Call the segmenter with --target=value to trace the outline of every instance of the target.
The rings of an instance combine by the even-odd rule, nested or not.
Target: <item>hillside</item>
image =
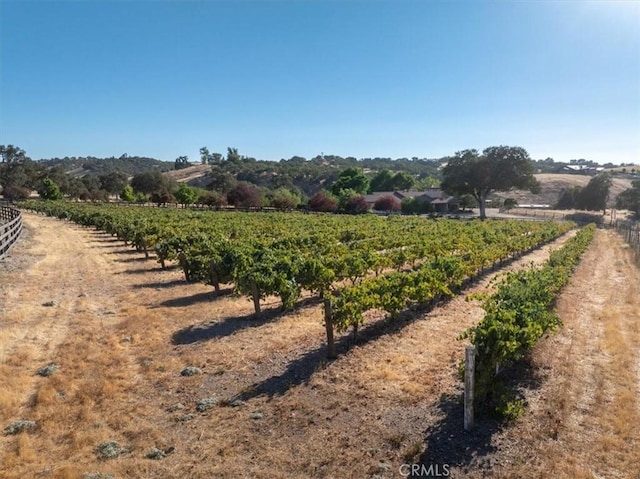
[[[309,196],[315,193],[324,186],[332,184],[342,170],[352,167],[360,168],[371,176],[384,168],[394,172],[404,171],[420,179],[438,177],[441,160],[415,158],[411,159],[371,158],[358,159],[350,157],[346,158],[330,155],[309,159],[294,157],[288,160],[273,161],[257,160],[253,158],[241,157],[235,160],[224,160],[213,167],[218,174],[211,178],[204,178],[214,165],[196,165],[174,172],[167,173],[167,175],[179,182],[187,182],[193,186],[205,187],[209,184],[220,184],[225,178],[254,184],[260,187],[275,189],[283,187],[300,191]]]
[[[206,165],[200,164],[177,170],[166,171],[165,176],[179,183],[188,183],[194,186],[199,186],[202,181],[212,169],[211,165]]]
[[[516,190],[504,193],[498,193],[494,195],[501,199],[510,198],[516,199],[519,204],[547,204],[552,205],[556,203],[561,193],[565,189],[577,186],[586,186],[592,176],[569,174],[555,174],[545,173],[535,175],[537,180],[541,183],[541,192],[537,194],[522,190]],[[631,180],[624,178],[615,178],[614,176],[608,203],[612,207],[615,203],[615,198],[623,191],[631,187]]]
[[[76,178],[78,178],[89,175],[102,175],[114,172],[121,172],[131,176],[140,173],[155,171],[165,172],[173,169],[175,163],[163,161],[148,157],[128,156],[124,155],[118,158],[74,157],[57,158],[41,160],[38,162],[47,168],[59,167],[68,174]]]

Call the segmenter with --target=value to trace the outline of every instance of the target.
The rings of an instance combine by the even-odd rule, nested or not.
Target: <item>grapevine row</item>
[[[148,255],[153,250],[164,268],[168,262],[178,262],[188,280],[212,284],[217,292],[222,284],[233,284],[235,291],[253,300],[256,313],[260,313],[260,301],[269,296],[279,297],[285,309],[293,306],[304,290],[331,300],[333,311],[328,316],[327,335],[335,327],[340,333],[351,326],[355,329],[363,322],[363,313],[373,309],[383,310],[393,316],[412,303],[422,303],[453,294],[465,280],[486,268],[552,240],[569,229],[573,224],[547,222],[426,220],[422,218],[398,217],[382,218],[374,216],[358,217],[272,213],[259,214],[158,209],[58,202],[29,202],[26,207],[110,233]]]
[[[476,349],[475,372],[475,394],[477,403],[483,403],[501,400],[492,396],[500,367],[521,359],[546,332],[553,330],[562,324],[552,306],[561,289],[568,281],[575,266],[590,243],[595,232],[595,225],[591,224],[582,229],[560,249],[552,252],[547,263],[539,268],[531,268],[507,274],[505,279],[498,285],[496,293],[485,298],[482,306],[485,312],[484,319],[476,326],[466,331],[461,338],[469,338]]]

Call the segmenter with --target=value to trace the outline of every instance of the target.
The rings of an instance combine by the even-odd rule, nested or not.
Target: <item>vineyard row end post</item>
[[[470,345],[465,347],[465,365],[464,388],[464,431],[470,431],[474,426],[474,386],[475,364],[475,355],[476,351],[475,346]]]

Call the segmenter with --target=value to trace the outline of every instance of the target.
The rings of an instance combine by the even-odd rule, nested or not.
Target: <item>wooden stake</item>
[[[466,347],[465,352],[465,378],[464,401],[464,431],[470,431],[474,426],[474,410],[473,406],[474,398],[474,383],[475,361],[475,347],[471,345]]]

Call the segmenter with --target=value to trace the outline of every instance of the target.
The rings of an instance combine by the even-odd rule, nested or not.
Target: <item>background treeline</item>
[[[0,145],[0,190],[4,198],[12,200],[25,198],[36,192],[44,198],[68,197],[76,199],[100,201],[117,198],[131,202],[181,203],[186,205],[195,203],[218,207],[226,205],[241,207],[271,206],[283,209],[303,207],[319,211],[365,212],[369,208],[362,195],[373,191],[420,190],[441,184],[443,167],[454,157],[432,159],[415,157],[394,159],[382,157],[360,159],[335,155],[318,155],[310,159],[298,156],[278,161],[267,161],[241,155],[236,148],[228,147],[226,153],[211,153],[207,147],[200,148],[200,158],[191,162],[187,156],[181,156],[171,162],[124,154],[117,158],[75,157],[56,158],[32,161],[23,149],[13,145]],[[607,198],[611,180],[608,175],[597,175],[587,186],[567,189],[559,196],[556,207],[597,210],[603,208],[603,198]],[[581,159],[565,163],[548,159],[531,161],[535,173],[563,173],[567,165],[596,166],[593,162]],[[640,212],[640,182],[636,181],[631,188],[618,197],[617,207]],[[414,213],[430,212],[427,205],[405,204],[386,197],[376,209]],[[463,195],[460,199],[462,208],[476,206],[474,200]],[[635,167],[628,170],[635,175]],[[192,173],[196,166],[199,171]]]

